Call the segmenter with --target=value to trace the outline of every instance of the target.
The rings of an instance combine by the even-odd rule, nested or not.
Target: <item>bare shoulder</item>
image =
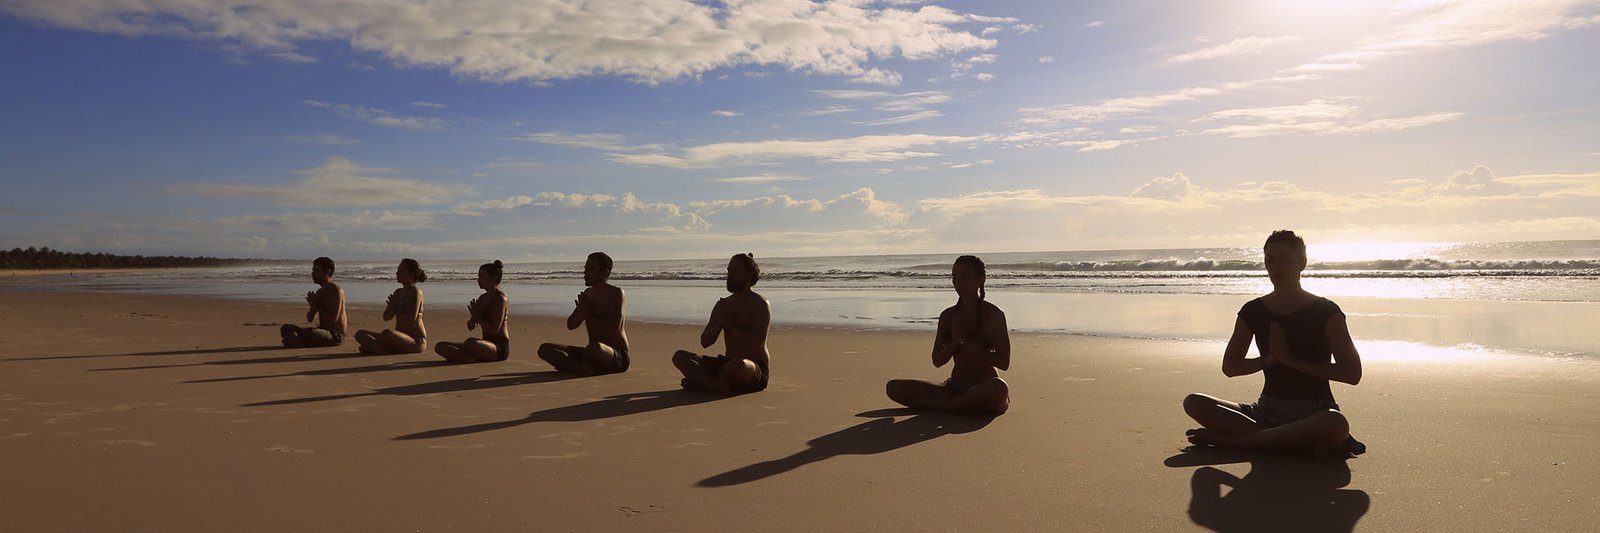
[[[1004,311],[992,303],[987,301],[983,301],[982,304],[985,315],[1003,319],[1005,315]]]

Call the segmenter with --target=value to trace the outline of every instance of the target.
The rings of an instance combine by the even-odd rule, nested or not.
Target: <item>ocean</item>
[[[1364,357],[1418,358],[1530,354],[1555,357],[1600,358],[1600,240],[1475,243],[1419,243],[1310,246],[1304,288],[1341,304]],[[1035,252],[978,254],[987,263],[987,299],[1004,309],[1012,331],[1222,342],[1232,331],[1234,313],[1246,300],[1270,291],[1257,247]],[[763,275],[756,289],[773,302],[775,324],[850,329],[931,329],[939,311],[955,302],[948,275],[956,254],[760,258]],[[297,303],[311,289],[309,261],[276,261],[217,269],[87,274],[13,280],[0,289],[61,289],[199,294]],[[611,282],[627,290],[630,319],[673,323],[702,323],[722,290],[726,259],[634,261],[618,256]],[[566,316],[581,285],[581,262],[507,263],[502,287],[513,301],[513,313]],[[428,315],[445,339],[442,316],[464,313],[464,303],[479,293],[474,281],[480,260],[423,262]],[[395,262],[342,261],[335,276],[352,304],[378,304],[394,289]]]

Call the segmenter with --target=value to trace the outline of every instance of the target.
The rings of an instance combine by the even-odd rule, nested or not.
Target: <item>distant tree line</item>
[[[207,257],[121,255],[98,253],[77,253],[41,248],[30,247],[25,249],[15,248],[9,251],[0,250],[0,269],[91,269],[136,268],[205,267],[232,265],[247,261],[243,259],[231,259]]]

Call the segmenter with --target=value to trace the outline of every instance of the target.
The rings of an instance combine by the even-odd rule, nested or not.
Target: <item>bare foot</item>
[[[1203,428],[1196,428],[1187,431],[1186,434],[1190,443],[1197,446],[1218,446],[1217,440],[1221,435],[1211,430]]]

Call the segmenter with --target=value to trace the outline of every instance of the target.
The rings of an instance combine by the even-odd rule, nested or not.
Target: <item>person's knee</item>
[[[1207,409],[1212,406],[1216,405],[1215,401],[1208,396],[1196,393],[1190,393],[1183,400],[1183,407],[1186,413],[1192,418],[1198,417]]]
[[[899,398],[905,396],[906,380],[898,379],[888,380],[885,386],[885,392],[888,397],[893,398]]]
[[[720,380],[732,388],[737,388],[746,384],[755,379],[759,369],[752,361],[742,359],[735,362],[731,362],[723,366],[719,376]]]
[[[996,377],[989,380],[980,385],[982,388],[982,393],[988,407],[993,414],[1004,414],[1009,408],[1009,384],[1001,378]]]
[[[1327,434],[1331,437],[1344,437],[1349,435],[1350,428],[1348,419],[1338,410],[1330,409],[1317,415]]]

